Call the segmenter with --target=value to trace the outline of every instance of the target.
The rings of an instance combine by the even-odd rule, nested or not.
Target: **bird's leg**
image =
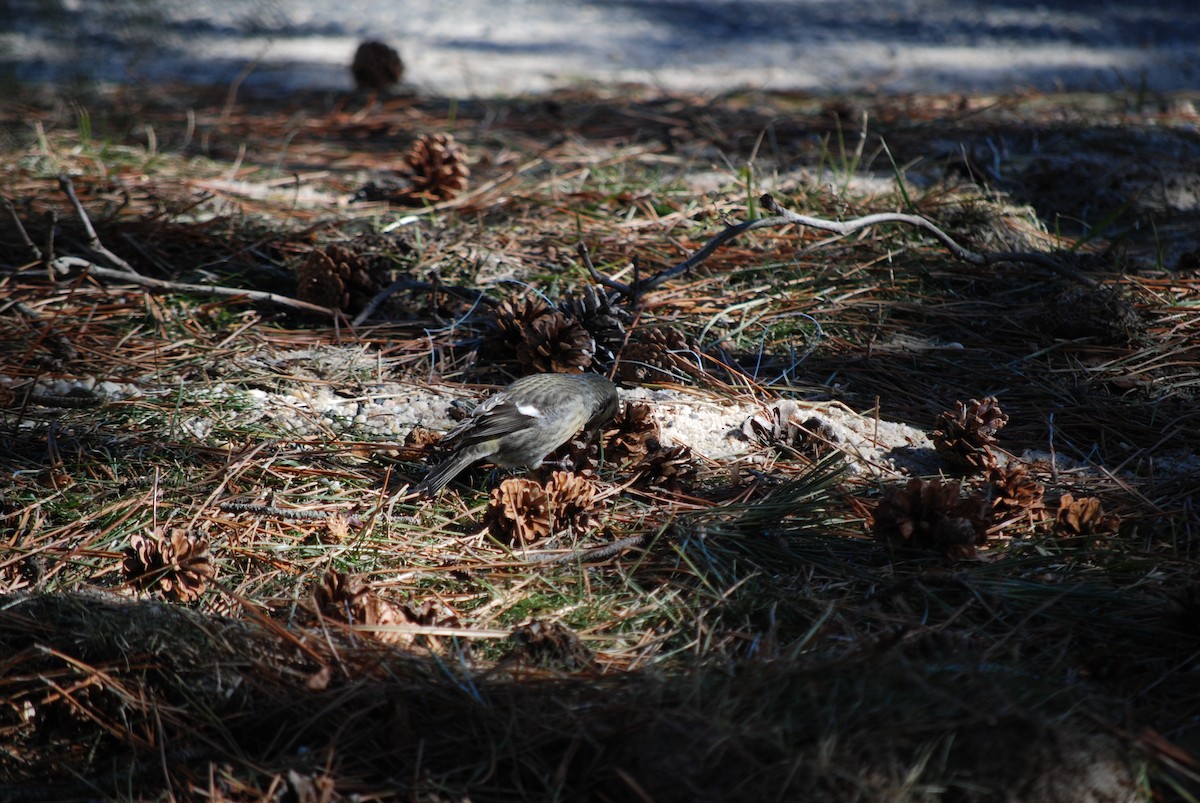
[[[578,469],[575,461],[567,454],[559,458],[551,460],[547,460],[543,462],[542,467],[547,467],[552,470],[561,470],[570,473],[575,473]]]

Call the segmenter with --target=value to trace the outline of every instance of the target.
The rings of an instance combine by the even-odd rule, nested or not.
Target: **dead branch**
[[[353,327],[361,326],[372,316],[381,304],[394,294],[402,290],[424,290],[432,293],[445,292],[475,304],[481,304],[492,307],[496,302],[480,291],[458,286],[446,285],[436,282],[428,282],[402,276],[372,297],[352,321]]]
[[[626,549],[642,546],[647,537],[643,534],[619,539],[613,542],[592,548],[571,550],[562,554],[533,556],[529,563],[552,564],[560,564],[574,562],[588,562],[606,559],[618,554]]]
[[[59,187],[67,196],[84,228],[88,238],[88,248],[101,255],[125,272],[137,275],[137,271],[127,262],[104,246],[90,219],[77,196],[72,182],[69,176],[63,174],[58,177]]]
[[[36,260],[43,261],[43,253],[31,239],[16,210],[15,206],[8,197],[0,199],[0,202],[11,219],[23,245],[31,252]]]
[[[1027,263],[1042,266],[1089,287],[1099,286],[1097,281],[1043,253],[1035,252],[992,252],[976,253],[964,247],[928,219],[921,216],[898,213],[879,213],[844,221],[835,221],[798,214],[784,208],[769,193],[761,196],[759,201],[773,216],[729,225],[684,261],[656,273],[644,279],[636,278],[631,283],[623,283],[602,274],[594,267],[585,245],[578,245],[578,253],[593,280],[635,302],[645,293],[701,264],[726,242],[749,231],[795,224],[843,235],[883,223],[903,223],[923,229],[940,242],[958,259],[977,266],[988,266],[1003,263]]]
[[[321,306],[271,292],[215,285],[207,285],[161,280],[122,270],[107,268],[81,258],[63,256],[53,261],[51,265],[58,273],[67,273],[73,268],[80,268],[92,275],[123,281],[158,290],[245,299],[332,317],[344,316],[340,310]]]
[[[77,268],[95,276],[123,281],[158,290],[245,299],[332,317],[344,317],[340,310],[316,305],[272,292],[222,286],[176,282],[152,278],[140,274],[129,264],[104,246],[77,194],[69,177],[59,176],[59,185],[70,201],[88,237],[88,248],[113,262],[118,268],[107,268],[87,259],[71,256],[53,257],[53,226],[48,236],[47,248],[43,251],[34,244],[20,220],[11,201],[5,198],[1,204],[13,220],[23,243],[36,259],[44,261],[54,273],[65,275]]]

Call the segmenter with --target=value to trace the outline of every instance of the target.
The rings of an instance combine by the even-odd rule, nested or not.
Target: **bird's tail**
[[[431,469],[423,481],[414,488],[415,493],[425,496],[435,496],[460,473],[479,458],[468,450],[454,453],[444,461]]]

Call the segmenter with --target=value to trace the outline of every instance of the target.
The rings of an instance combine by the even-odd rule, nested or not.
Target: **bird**
[[[383,42],[375,40],[361,42],[355,53],[351,67],[352,73],[358,89],[376,92],[388,89],[402,79],[404,72],[404,65],[399,54],[395,49]]]
[[[418,495],[435,496],[455,477],[473,463],[486,459],[502,468],[538,468],[549,454],[582,430],[595,432],[616,415],[619,405],[617,389],[609,379],[597,373],[539,373],[520,378],[476,407],[468,417],[445,435],[442,442],[453,449],[448,458],[430,470],[425,478],[414,490]]]

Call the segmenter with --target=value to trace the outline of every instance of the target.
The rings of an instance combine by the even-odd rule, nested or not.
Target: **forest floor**
[[[328,93],[263,98],[222,90],[115,90],[79,103],[31,91],[0,111],[0,367],[0,798],[290,800],[1196,800],[1200,783],[1200,231],[1200,143],[1196,95],[821,95],[735,91],[705,96],[622,86],[489,101],[397,96],[378,102]],[[461,409],[526,372],[601,370],[620,384],[624,410],[598,440],[564,449],[575,469],[506,478],[470,471],[434,501],[410,495]]]

